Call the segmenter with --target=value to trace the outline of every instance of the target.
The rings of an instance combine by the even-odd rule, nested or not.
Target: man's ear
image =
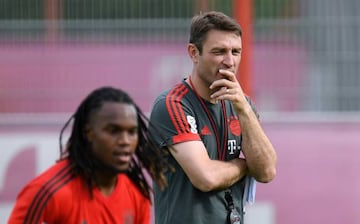
[[[188,49],[187,47],[188,53],[188,54],[194,63],[197,63],[198,61],[199,52],[197,47],[193,44],[192,43],[188,44]]]

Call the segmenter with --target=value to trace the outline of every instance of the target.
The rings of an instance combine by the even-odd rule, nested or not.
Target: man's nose
[[[229,53],[228,53],[224,55],[223,64],[227,66],[227,67],[231,67],[234,66],[235,61],[234,57],[230,51]]]
[[[121,133],[120,133],[117,140],[118,144],[129,144],[130,142],[130,135],[128,133],[124,132],[123,132]]]

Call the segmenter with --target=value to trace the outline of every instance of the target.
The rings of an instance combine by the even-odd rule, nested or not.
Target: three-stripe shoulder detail
[[[189,89],[183,84],[179,84],[169,91],[169,92],[166,97],[166,107],[172,122],[178,134],[183,133],[189,132],[189,126],[187,125],[186,118],[184,111],[181,105],[181,100],[189,91]]]
[[[43,184],[33,199],[29,207],[29,209],[23,223],[26,224],[38,223],[45,207],[48,202],[53,195],[62,187],[68,183],[74,176],[72,173],[70,163],[53,175],[53,177]]]

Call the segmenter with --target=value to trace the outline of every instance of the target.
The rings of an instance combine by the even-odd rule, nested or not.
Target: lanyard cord
[[[217,130],[215,122],[206,106],[204,101],[201,97],[197,92],[192,82],[191,77],[189,77],[190,84],[196,96],[202,107],[206,113],[207,117],[210,122],[216,138],[217,146],[218,156],[220,160],[225,160],[226,144],[226,140],[228,137],[228,127],[226,117],[226,109],[224,100],[221,100],[222,110],[223,115],[224,133],[223,132],[224,136],[223,146],[221,148],[221,140],[219,136],[218,130]]]

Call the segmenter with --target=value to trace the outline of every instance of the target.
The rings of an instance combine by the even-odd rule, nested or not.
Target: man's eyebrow
[[[211,49],[210,52],[219,51],[224,51],[228,50],[235,51],[242,51],[242,50],[241,46],[240,48],[231,48],[229,49],[225,47],[215,47]]]
[[[228,49],[225,47],[215,47],[210,50],[212,51],[216,51]]]

